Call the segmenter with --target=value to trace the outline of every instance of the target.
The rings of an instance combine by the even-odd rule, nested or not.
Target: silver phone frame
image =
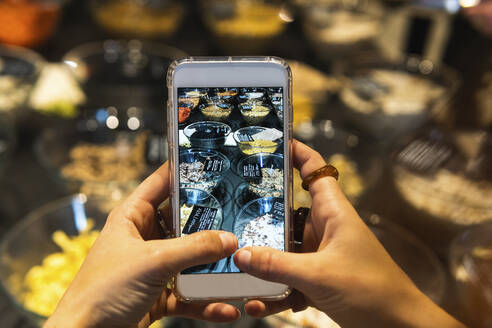
[[[174,106],[177,102],[177,88],[182,87],[283,87],[284,103],[284,123],[283,127],[284,139],[284,161],[285,251],[293,251],[293,239],[292,162],[292,72],[286,61],[277,57],[189,57],[173,62],[169,67],[167,77],[168,98],[167,109],[167,129],[169,150],[170,196],[173,219],[173,231],[176,237],[180,237],[179,189],[177,160],[179,149],[177,111]],[[287,286],[282,284],[265,281],[244,273],[215,273],[213,274],[191,274],[183,275],[179,274],[173,278],[172,283],[173,292],[180,300],[188,302],[199,301],[260,299],[267,300],[279,300],[288,296],[292,290]],[[188,70],[195,71],[190,75],[179,72]]]

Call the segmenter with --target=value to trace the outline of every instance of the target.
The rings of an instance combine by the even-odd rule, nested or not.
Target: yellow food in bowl
[[[22,300],[25,308],[42,316],[48,317],[52,314],[61,298],[78,271],[84,260],[89,250],[99,235],[99,231],[92,230],[94,224],[92,220],[88,220],[87,229],[76,236],[67,236],[65,232],[59,230],[54,232],[52,236],[52,241],[61,248],[61,252],[58,252],[47,255],[43,260],[41,264],[33,267],[25,275],[23,283],[25,291]]]
[[[258,124],[262,122],[270,112],[270,108],[265,106],[257,105],[253,105],[250,110],[248,110],[242,109],[241,112],[246,122],[251,125]]]
[[[234,16],[224,19],[219,19],[209,18],[208,21],[215,33],[220,36],[247,38],[266,38],[274,36],[282,32],[286,26],[285,22],[279,17],[279,9],[277,6],[266,4],[256,1],[251,2],[238,2]]]
[[[240,142],[239,145],[240,150],[246,155],[250,155],[258,153],[273,153],[276,151],[278,144],[277,142],[269,140],[253,140],[255,141]]]
[[[232,109],[232,107],[221,107],[213,104],[205,107],[202,109],[202,113],[208,118],[214,120],[223,120],[227,118],[231,113]]]

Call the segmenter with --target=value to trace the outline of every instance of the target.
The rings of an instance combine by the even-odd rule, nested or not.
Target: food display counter
[[[479,225],[492,222],[492,140],[489,123],[460,125],[469,104],[475,113],[492,101],[485,87],[476,96],[471,88],[490,78],[492,63],[470,59],[479,54],[450,52],[438,63],[419,56],[419,41],[425,38],[425,22],[415,19],[408,51],[397,58],[384,58],[378,46],[389,7],[410,5],[383,1],[266,1],[222,0],[206,1],[132,0],[78,1],[12,0],[0,2],[0,24],[10,26],[0,31],[0,327],[10,328],[32,328],[40,325],[50,314],[80,266],[111,209],[127,196],[145,177],[167,159],[165,73],[172,60],[189,55],[276,55],[287,59],[293,71],[294,136],[315,149],[340,171],[339,184],[362,218],[397,263],[427,296],[459,319],[481,327],[469,317],[491,320],[492,307],[479,287],[490,287],[491,237],[482,232]],[[206,206],[217,210],[212,226],[240,234],[240,246],[250,245],[265,229],[284,228],[269,212],[254,218],[249,212],[263,209],[266,201],[284,197],[278,186],[283,180],[281,147],[286,143],[280,130],[284,111],[279,88],[227,88],[186,89],[178,95],[181,218],[187,217],[195,206]],[[261,320],[246,316],[225,328],[339,327],[333,320],[311,307],[300,313],[287,312]],[[449,49],[476,32],[458,16],[449,43]],[[214,324],[178,318],[166,318],[151,327],[215,327]],[[299,172],[294,170],[294,207],[311,206],[309,194],[302,189]],[[262,169],[262,180],[250,183],[236,173],[248,165]],[[482,63],[483,77],[478,75],[473,84],[467,66]],[[203,170],[203,159],[221,162],[220,168],[212,172]],[[229,257],[216,264],[229,273],[237,269]],[[264,245],[279,248],[274,237]]]

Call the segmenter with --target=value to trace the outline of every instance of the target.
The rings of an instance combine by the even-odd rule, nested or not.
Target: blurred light
[[[119,123],[119,121],[117,117],[115,116],[109,116],[106,121],[106,126],[110,129],[116,129],[118,127]]]
[[[459,2],[462,7],[466,8],[473,7],[479,4],[480,4],[481,0],[460,0]]]
[[[137,106],[132,106],[127,109],[127,116],[130,117],[137,116],[139,115],[141,111],[140,108],[136,107]]]
[[[132,130],[137,130],[140,126],[140,122],[138,118],[136,117],[132,117],[128,119],[127,124],[129,129]]]
[[[91,131],[95,131],[97,129],[98,125],[97,121],[94,119],[91,119],[87,120],[86,124],[87,130]]]
[[[117,116],[118,112],[117,108],[113,106],[109,106],[107,109],[108,114],[113,116]]]
[[[434,66],[432,62],[429,60],[422,60],[420,64],[419,65],[419,70],[422,74],[426,75],[430,74],[433,70]]]
[[[451,13],[457,13],[460,8],[460,2],[463,0],[445,0],[444,2],[444,6],[447,11]],[[467,1],[471,1],[469,0],[464,0]]]
[[[86,198],[85,199],[81,197],[74,197],[72,201],[72,207],[74,218],[76,228],[79,232],[87,229],[87,217],[85,212],[84,205]],[[84,197],[86,196],[84,195],[80,195]]]
[[[78,66],[78,64],[74,61],[68,60],[64,60],[64,63],[69,66],[73,68],[77,68]]]
[[[346,142],[349,147],[354,147],[358,145],[359,143],[359,139],[356,135],[352,135],[352,133],[347,139],[347,141]]]
[[[95,116],[96,120],[100,123],[104,123],[107,120],[108,116],[108,112],[103,108],[96,110],[96,114]]]
[[[294,21],[294,20],[293,16],[289,10],[284,7],[280,10],[280,11],[278,15],[281,20],[287,23],[290,23]]]
[[[119,201],[123,198],[123,194],[121,190],[119,189],[114,190],[111,194],[111,197],[113,201]]]

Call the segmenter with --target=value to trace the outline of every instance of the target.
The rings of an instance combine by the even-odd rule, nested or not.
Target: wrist
[[[465,328],[465,325],[464,325],[455,319],[442,309],[424,294],[414,286],[403,294],[395,304],[391,312],[394,321],[398,327],[415,328],[432,328],[436,327],[449,328]]]
[[[80,328],[91,327],[90,320],[92,312],[86,304],[81,306],[74,304],[68,304],[62,299],[57,307],[55,311],[47,320],[43,326],[43,328],[59,328],[63,327],[70,328]]]

